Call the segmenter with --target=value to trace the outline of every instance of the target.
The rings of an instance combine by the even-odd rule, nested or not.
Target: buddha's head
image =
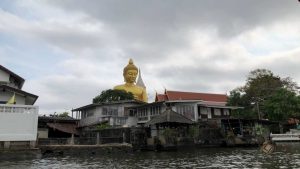
[[[124,81],[128,83],[134,83],[136,80],[138,72],[138,69],[134,64],[132,59],[130,59],[128,65],[123,69],[123,73]]]

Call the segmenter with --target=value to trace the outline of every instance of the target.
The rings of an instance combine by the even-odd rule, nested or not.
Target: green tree
[[[98,124],[96,127],[97,130],[103,130],[108,128],[111,126],[107,123],[100,123],[102,124]]]
[[[97,96],[93,99],[93,103],[100,103],[116,101],[127,100],[132,100],[134,99],[134,95],[130,92],[126,92],[125,90],[115,90],[109,89],[101,92],[101,94]]]
[[[265,109],[267,113],[267,118],[271,119],[269,120],[280,121],[285,120],[290,117],[295,116],[299,116],[300,114],[300,97],[298,96],[293,92],[283,88],[279,90],[275,93],[268,99],[264,102]]]
[[[234,113],[232,115],[247,118],[257,118],[258,114],[267,118],[271,115],[268,111],[274,110],[270,108],[270,104],[267,109],[265,103],[276,95],[281,89],[286,89],[284,90],[295,94],[296,89],[298,84],[294,83],[291,78],[281,78],[273,74],[270,70],[264,69],[257,69],[250,72],[246,80],[246,84],[243,86],[238,88],[231,91],[228,100],[228,105],[233,106],[240,106],[245,108]],[[273,99],[273,103],[276,104],[276,103]]]
[[[230,96],[229,94],[227,105],[234,106],[239,106],[244,108],[242,109],[237,109],[232,111],[232,116],[239,118],[254,118],[257,116],[253,110],[252,109],[251,101],[248,97],[243,90],[245,89],[241,88],[237,88],[231,91],[230,92]]]
[[[68,114],[70,113],[66,112],[65,112],[58,114],[58,117],[68,117],[69,115]]]
[[[275,92],[281,88],[283,88],[285,83],[279,76],[275,76],[270,70],[262,69],[257,69],[255,70],[250,72],[250,73],[247,79],[246,84],[244,88],[244,93],[245,91],[246,95],[251,102],[255,102],[260,101],[267,98],[273,94]]]

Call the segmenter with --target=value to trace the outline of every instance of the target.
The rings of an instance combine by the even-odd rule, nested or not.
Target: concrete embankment
[[[111,143],[113,144],[90,145],[48,145],[40,146],[41,151],[42,155],[97,155],[106,154],[125,153],[130,153],[134,150],[133,149],[131,144],[124,143],[126,144]]]
[[[0,150],[0,162],[1,160],[14,159],[20,159],[35,158],[39,158],[41,157],[41,153],[40,149],[36,148],[32,149],[16,149],[4,150]]]

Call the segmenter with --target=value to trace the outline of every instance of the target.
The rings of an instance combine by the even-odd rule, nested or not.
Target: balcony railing
[[[36,113],[38,112],[38,108],[37,106],[25,105],[14,105],[4,104],[0,104],[0,113]]]
[[[126,124],[128,117],[126,116],[127,117],[121,116],[102,116],[98,117],[94,116],[89,116],[91,117],[87,117],[80,120],[79,125],[79,126],[84,127],[82,126],[87,126],[92,125],[103,122],[107,122],[110,124],[108,125],[117,126],[122,126]]]

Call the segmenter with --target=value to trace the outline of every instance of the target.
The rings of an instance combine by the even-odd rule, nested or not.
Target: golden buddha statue
[[[135,99],[141,101],[146,102],[148,101],[147,96],[146,90],[144,87],[138,86],[135,84],[138,73],[138,69],[134,64],[132,58],[131,60],[130,58],[129,63],[123,70],[123,75],[125,83],[125,84],[115,86],[114,89],[117,90],[124,90],[128,92],[130,92],[134,95]]]

